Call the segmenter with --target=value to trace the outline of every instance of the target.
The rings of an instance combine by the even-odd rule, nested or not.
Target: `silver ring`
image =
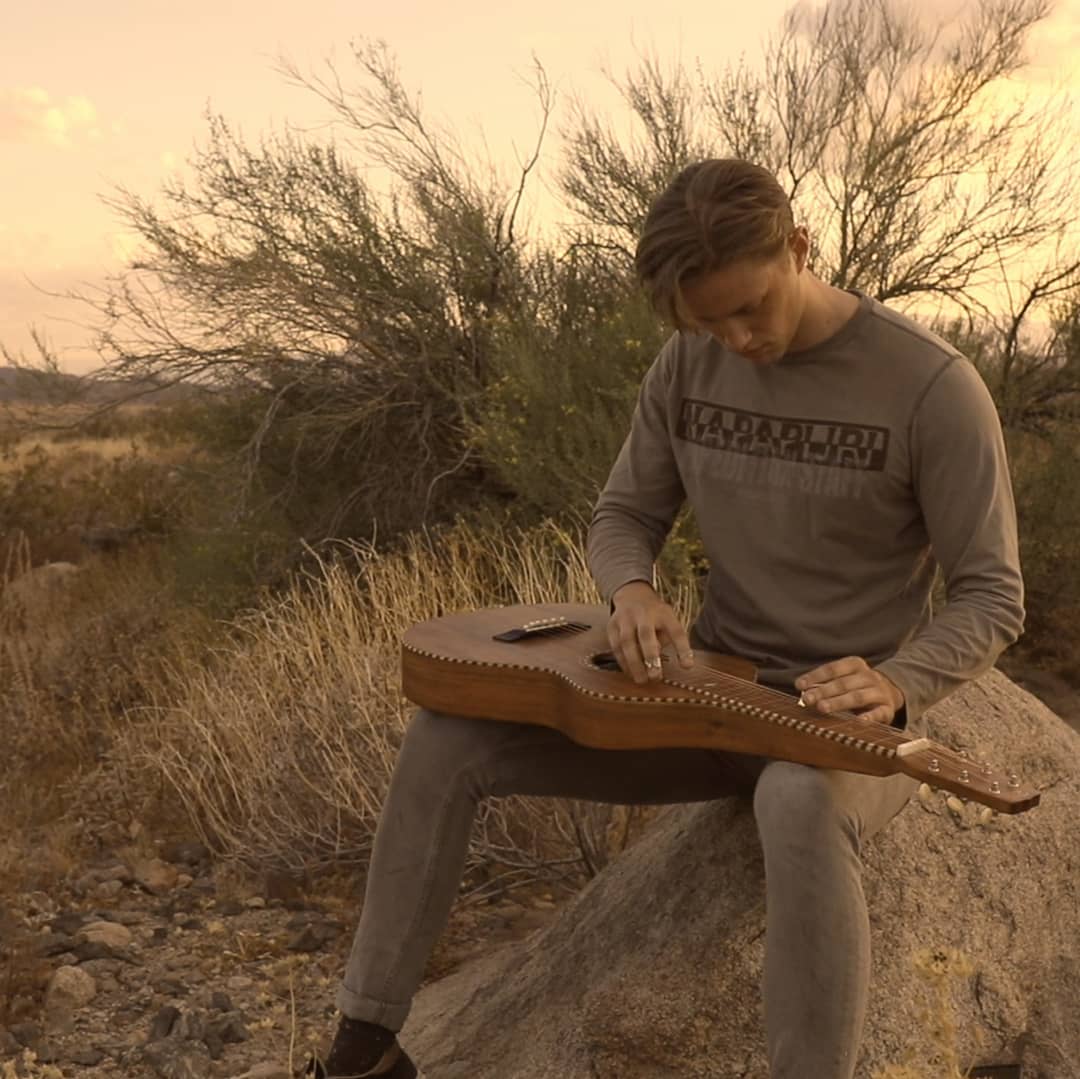
[[[658,657],[651,660],[646,661],[646,667],[649,669],[656,669],[661,668],[662,664],[662,660]]]

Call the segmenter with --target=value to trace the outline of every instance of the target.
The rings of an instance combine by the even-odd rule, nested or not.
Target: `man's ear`
[[[797,226],[792,231],[789,237],[789,248],[792,253],[795,265],[796,273],[801,273],[807,264],[810,244],[808,231],[805,226]]]

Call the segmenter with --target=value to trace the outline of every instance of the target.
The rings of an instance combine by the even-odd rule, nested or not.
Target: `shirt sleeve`
[[[677,332],[666,342],[642,382],[629,431],[593,511],[587,542],[587,560],[605,602],[610,603],[614,591],[633,580],[653,581],[653,564],[686,497],[674,452],[668,414],[669,390],[678,338]]]
[[[1019,559],[1016,514],[1002,431],[993,399],[974,366],[960,356],[947,365],[933,381],[916,407],[910,431],[914,490],[923,513],[932,552],[945,577],[946,601],[941,612],[878,667],[905,694],[908,717],[914,718],[969,680],[975,679],[991,667],[1001,652],[1020,636],[1024,621],[1024,592]]]

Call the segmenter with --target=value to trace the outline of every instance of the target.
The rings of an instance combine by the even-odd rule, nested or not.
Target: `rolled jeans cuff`
[[[356,993],[342,983],[338,988],[335,1000],[336,1006],[341,1013],[349,1018],[376,1024],[396,1033],[400,1031],[404,1024],[411,1007],[411,1002],[401,1003],[393,1003],[382,1001]]]

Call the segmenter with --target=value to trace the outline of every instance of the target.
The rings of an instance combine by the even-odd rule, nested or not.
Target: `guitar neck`
[[[665,684],[691,691],[726,711],[840,743],[855,752],[881,757],[894,757],[900,747],[912,739],[905,733],[887,725],[867,720],[850,712],[822,713],[811,707],[802,705],[796,697],[703,664],[685,671],[670,663],[665,670]]]
[[[671,663],[665,673],[665,683],[692,691],[728,712],[795,731],[800,734],[836,742],[853,754],[889,759],[895,765],[894,770],[1006,813],[1021,812],[1038,804],[1040,795],[1033,787],[1023,783],[1014,771],[999,771],[988,762],[973,758],[926,737],[915,737],[890,726],[847,712],[823,713],[802,704],[793,696],[704,665],[685,672]]]

